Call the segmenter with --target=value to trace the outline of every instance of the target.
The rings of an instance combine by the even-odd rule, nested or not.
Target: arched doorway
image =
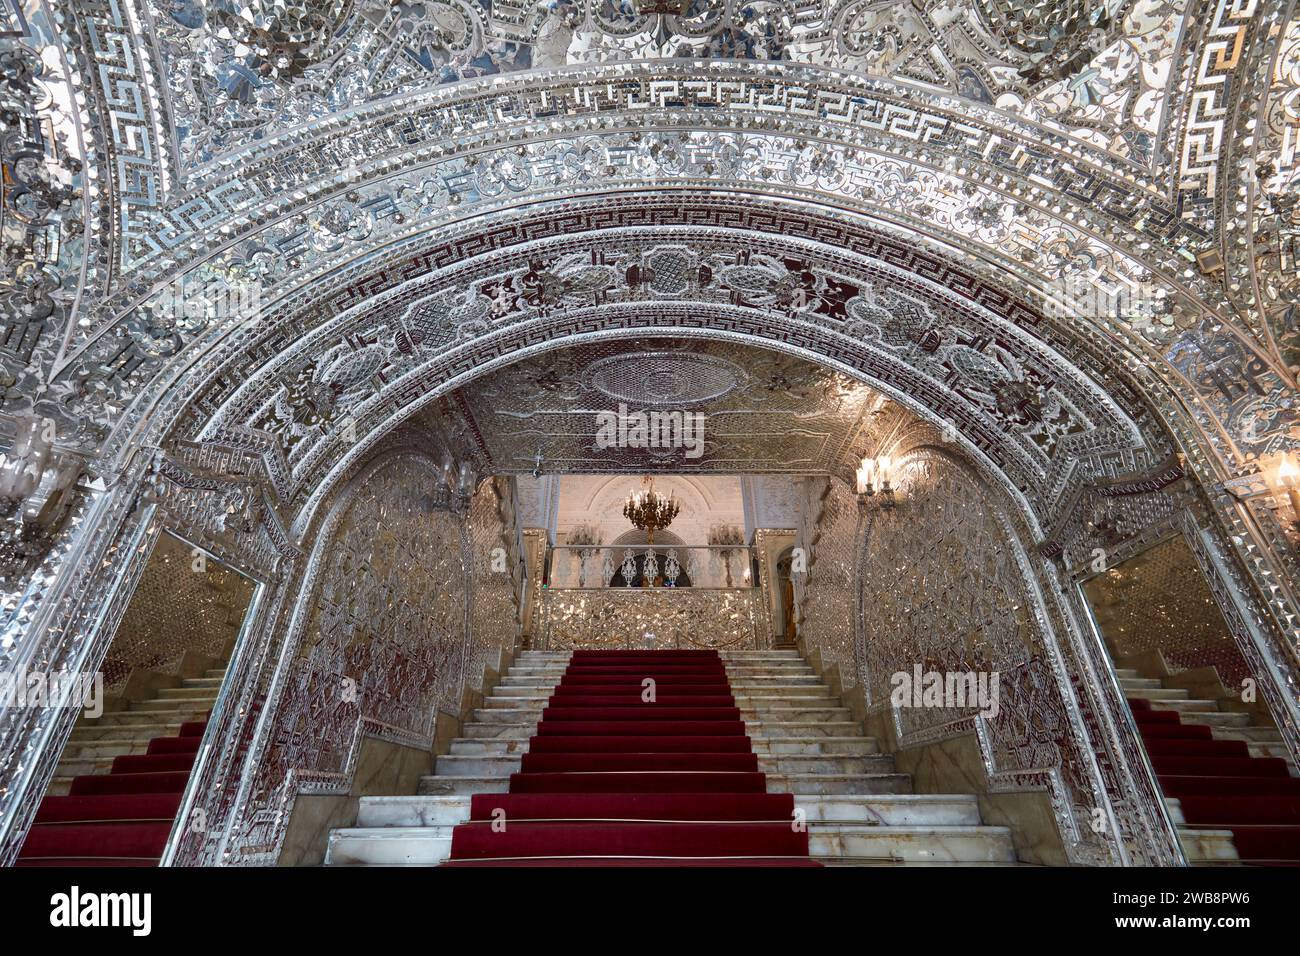
[[[795,615],[795,592],[792,571],[795,550],[793,546],[781,553],[776,563],[777,578],[775,594],[779,609],[778,614],[780,625],[777,634],[778,639],[777,646],[782,647],[796,646],[798,636]]]

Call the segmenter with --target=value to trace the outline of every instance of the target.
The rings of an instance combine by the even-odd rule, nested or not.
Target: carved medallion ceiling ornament
[[[519,474],[531,471],[540,452],[545,472],[590,473],[656,471],[679,473],[828,473],[837,469],[885,401],[875,390],[805,360],[749,346],[717,342],[638,339],[638,348],[618,342],[553,351],[507,366],[455,392],[451,401],[466,416],[470,433],[482,437],[482,456],[493,470]],[[631,413],[666,410],[704,414],[703,453],[699,458],[686,457],[682,448],[601,447],[598,438],[598,412],[618,412],[621,405]]]

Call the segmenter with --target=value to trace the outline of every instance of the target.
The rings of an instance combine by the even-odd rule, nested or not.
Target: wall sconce
[[[1300,463],[1295,450],[1288,450],[1272,456],[1260,457],[1260,471],[1224,482],[1223,489],[1241,502],[1258,504],[1273,511],[1278,522],[1294,545],[1300,542]]]
[[[466,461],[460,464],[458,471],[457,494],[464,499],[471,499],[476,491],[478,483],[478,475],[473,463]]]
[[[893,475],[893,462],[889,456],[881,456],[877,458],[863,458],[856,472],[856,489],[861,504],[865,505],[874,501],[878,507],[885,509],[893,508],[895,502],[894,493],[891,483]]]
[[[1274,479],[1272,483],[1276,491],[1281,492],[1285,494],[1292,510],[1294,519],[1300,519],[1300,469],[1289,451],[1282,455],[1274,474]]]

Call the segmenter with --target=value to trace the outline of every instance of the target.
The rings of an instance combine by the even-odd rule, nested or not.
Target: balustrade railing
[[[549,649],[590,648],[757,648],[767,645],[764,601],[751,546],[738,545],[654,545],[560,545],[549,550],[541,593],[538,646]]]
[[[743,545],[700,545],[657,544],[653,545],[560,545],[550,549],[546,579],[547,586],[570,589],[637,588],[744,588],[757,586],[753,548]]]

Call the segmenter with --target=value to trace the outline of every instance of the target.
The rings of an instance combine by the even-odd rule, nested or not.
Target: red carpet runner
[[[794,796],[768,793],[721,661],[716,651],[576,651],[548,704],[507,794],[477,794],[472,797],[471,822],[454,828],[449,865],[690,866],[811,866],[807,831],[794,826]],[[643,701],[645,679],[654,680],[654,702]]]
[[[1149,701],[1131,698],[1129,702],[1165,797],[1179,799],[1187,826],[1231,830],[1238,854],[1245,863],[1300,865],[1300,779],[1290,776],[1284,759],[1252,757],[1244,740],[1214,740],[1210,726],[1183,723],[1178,712],[1153,709]]]
[[[206,725],[201,722],[184,722],[177,736],[152,738],[146,754],[115,756],[110,773],[74,777],[67,796],[45,796],[15,864],[19,866],[154,866],[159,862],[181,801]]]

